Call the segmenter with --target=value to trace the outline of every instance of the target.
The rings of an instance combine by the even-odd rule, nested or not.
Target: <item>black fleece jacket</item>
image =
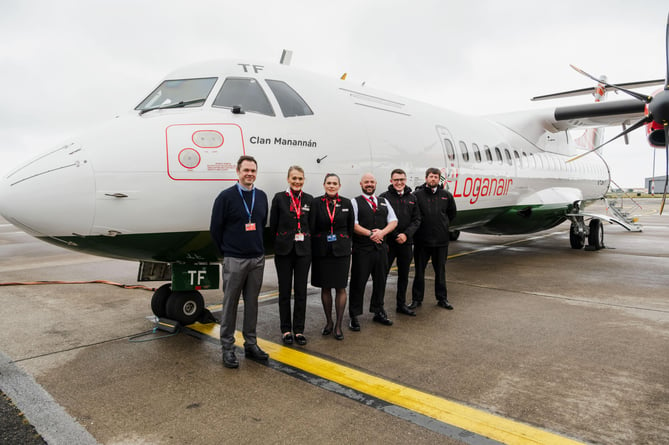
[[[416,188],[414,195],[421,214],[421,224],[414,236],[414,243],[429,246],[444,246],[448,245],[449,239],[449,224],[455,219],[457,212],[455,201],[451,193],[439,186],[434,190],[425,184]]]

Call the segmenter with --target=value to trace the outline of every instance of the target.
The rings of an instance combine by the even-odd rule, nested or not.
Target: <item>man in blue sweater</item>
[[[262,285],[265,260],[264,256],[263,231],[266,224],[268,212],[268,201],[265,192],[254,187],[257,171],[257,162],[252,156],[241,156],[238,161],[236,170],[240,181],[219,194],[214,203],[211,219],[210,231],[215,244],[223,257],[223,308],[220,332],[224,367],[237,368],[239,364],[234,349],[237,312],[240,294],[244,299],[244,315],[243,332],[245,356],[253,360],[266,361],[270,356],[257,346],[256,331],[258,308],[258,296]]]

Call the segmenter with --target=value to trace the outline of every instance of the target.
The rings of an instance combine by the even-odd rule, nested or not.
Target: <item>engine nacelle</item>
[[[667,143],[664,129],[664,125],[669,121],[669,89],[660,89],[652,94],[652,100],[646,105],[645,116],[652,116],[653,120],[646,125],[646,132],[648,140],[651,146],[661,148],[665,148]]]
[[[654,147],[659,148],[665,148],[666,141],[664,129],[662,124],[653,121],[653,122],[646,124],[646,133],[649,144]]]

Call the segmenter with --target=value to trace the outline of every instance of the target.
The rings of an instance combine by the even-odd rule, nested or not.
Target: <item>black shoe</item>
[[[328,327],[328,325],[326,325],[322,330],[322,335],[325,336],[330,335],[332,332],[332,326]]]
[[[411,316],[416,316],[416,312],[412,310],[405,304],[404,305],[398,306],[396,310],[397,313],[399,313]]]
[[[269,359],[269,355],[263,351],[255,344],[253,345],[249,345],[244,347],[245,351],[245,357],[253,360],[260,361],[266,361]]]
[[[223,350],[223,365],[227,368],[237,368],[239,367],[239,363],[235,353],[234,350],[230,349],[231,350]]]
[[[391,326],[393,323],[393,321],[389,319],[388,318],[385,312],[386,311],[378,311],[380,312],[376,312],[373,318],[373,321],[387,326]]]
[[[282,340],[284,344],[288,345],[292,345],[293,343],[293,336],[291,332],[287,332],[282,335]]]
[[[413,310],[422,305],[422,302],[414,300],[413,300],[411,304],[409,305],[408,306],[409,309]]]
[[[453,310],[453,306],[447,301],[449,300],[439,300],[437,304],[440,307],[444,308],[448,310]]]
[[[356,316],[351,316],[350,318],[349,325],[349,329],[353,331],[360,331],[360,325],[358,320]]]
[[[307,340],[305,336],[301,333],[296,333],[295,336],[295,342],[299,345],[303,346],[307,344]]]
[[[336,340],[343,340],[344,338],[343,332],[339,331],[339,333],[338,334],[337,329],[335,329],[333,335]]]

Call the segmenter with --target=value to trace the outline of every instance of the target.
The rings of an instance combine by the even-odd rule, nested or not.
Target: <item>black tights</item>
[[[321,291],[321,297],[326,319],[326,328],[331,328],[334,326],[334,334],[342,334],[342,328],[343,316],[346,305],[347,296],[346,292],[346,288],[335,289],[335,301],[336,325],[333,325],[332,312],[333,300],[331,290],[330,288],[323,288]]]

